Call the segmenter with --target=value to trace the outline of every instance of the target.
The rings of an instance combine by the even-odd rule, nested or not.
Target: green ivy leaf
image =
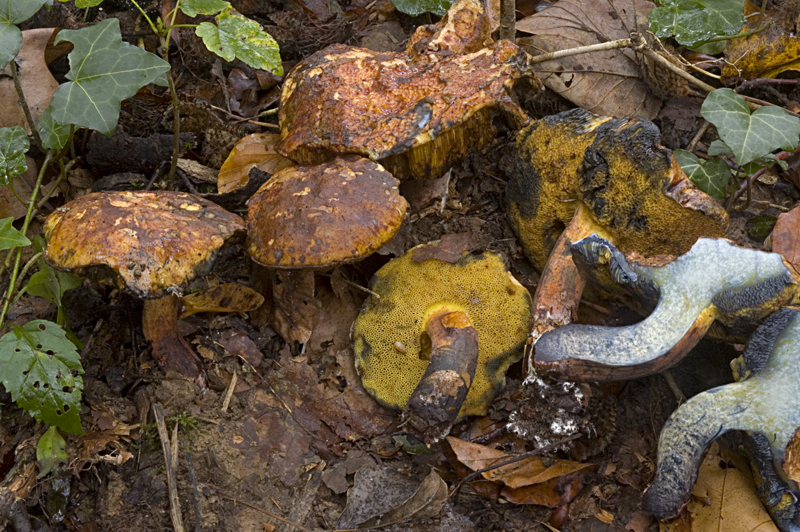
[[[59,85],[52,98],[52,117],[58,124],[73,124],[94,129],[106,135],[111,135],[118,121],[121,101],[131,97],[142,87],[153,82],[162,82],[161,76],[170,69],[169,63],[150,53],[122,41],[118,19],[110,18],[91,26],[77,30],[62,30],[56,38],[55,43],[65,40],[73,43],[75,48],[69,55],[70,69],[66,77],[72,81]]]
[[[30,240],[15,228],[12,226],[13,217],[7,217],[9,218],[0,219],[0,250],[3,250],[27,246],[31,244]]]
[[[430,12],[443,17],[453,2],[449,0],[391,0],[397,10],[408,15],[417,16],[426,12]]]
[[[724,142],[720,140],[715,140],[708,146],[707,153],[710,157],[721,155],[726,157],[732,160],[735,158],[735,155],[728,145]]]
[[[74,276],[68,273],[56,270],[48,265],[43,256],[38,259],[37,264],[39,271],[32,275],[27,285],[21,292],[26,292],[32,295],[45,298],[50,302],[62,308],[62,299],[65,292],[71,289],[79,287],[82,283],[82,279]],[[34,238],[34,248],[37,253],[43,252],[46,246],[45,240],[40,234]]]
[[[21,48],[22,44],[22,32],[16,25],[25,21],[34,15],[49,0],[0,0],[0,68],[5,67],[17,54]]]
[[[719,200],[723,199],[727,193],[727,187],[731,177],[731,173],[729,168],[725,162],[717,158],[707,161],[700,159],[690,152],[683,150],[674,150],[673,154],[683,170],[694,184],[700,189],[715,198]]]
[[[197,35],[202,38],[205,45],[209,50],[227,61],[233,61],[236,57],[251,67],[269,71],[279,76],[284,75],[277,42],[268,34],[263,31],[258,23],[243,16],[229,6],[216,17],[218,26],[208,22],[201,23],[195,30]]]
[[[216,14],[230,6],[230,3],[225,0],[183,0],[180,5],[180,10],[189,17],[195,17],[199,14],[206,15],[212,15]]]
[[[777,149],[793,151],[797,148],[800,137],[800,119],[789,114],[783,108],[773,107],[761,107],[751,114],[745,100],[730,89],[718,89],[708,95],[701,108],[701,115],[716,127],[720,137],[731,149],[735,155],[737,164],[743,166]]]
[[[23,128],[19,126],[8,127],[0,128],[0,186],[8,185],[9,181],[27,170],[27,164],[25,158],[25,154],[30,147],[29,139]]]
[[[74,345],[66,337],[64,330],[56,324],[45,320],[34,320],[4,335],[0,340],[0,380],[15,402],[38,421],[71,433],[83,434],[79,415],[83,381],[80,376],[83,372],[79,355]]]
[[[39,465],[39,473],[36,478],[41,479],[52,471],[54,467],[60,463],[66,464],[68,459],[66,451],[66,443],[64,439],[60,434],[55,426],[51,426],[40,438],[37,444],[37,449],[36,454]]]
[[[740,31],[743,23],[743,3],[737,0],[662,0],[661,6],[651,10],[648,17],[650,30],[661,39],[674,36],[678,43],[690,47],[698,47],[712,37],[734,35]]]
[[[57,123],[52,117],[52,106],[48,106],[38,117],[37,126],[37,130],[41,138],[42,144],[45,149],[52,149],[59,150],[64,147],[69,137],[70,126]]]

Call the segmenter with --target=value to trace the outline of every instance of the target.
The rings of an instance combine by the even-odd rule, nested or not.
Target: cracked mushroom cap
[[[418,246],[383,266],[372,278],[369,288],[381,297],[370,296],[353,325],[352,333],[357,369],[367,392],[386,407],[399,410],[403,408],[425,372],[429,362],[421,357],[422,345],[421,341],[428,317],[444,307],[464,312],[478,333],[478,363],[474,378],[459,416],[484,414],[496,394],[503,388],[507,368],[520,358],[529,327],[531,298],[527,290],[509,273],[501,256],[488,250],[480,254],[466,253],[454,264],[435,259],[414,261],[414,251],[432,244]]]
[[[723,237],[729,221],[727,214],[715,200],[695,187],[683,172],[669,150],[660,146],[660,132],[652,122],[636,119],[618,119],[597,116],[583,109],[575,109],[542,119],[521,131],[517,139],[517,166],[508,187],[506,205],[509,219],[532,263],[541,270],[560,235],[579,210],[587,217],[586,225],[602,236],[610,239],[623,252],[634,250],[647,257],[659,254],[679,255],[688,251],[699,237]]]
[[[800,529],[800,509],[797,502],[797,452],[800,421],[800,313],[795,309],[784,308],[771,315],[754,334],[743,355],[744,363],[755,373],[745,380],[717,387],[694,396],[675,411],[665,425],[659,438],[657,471],[653,483],[644,494],[642,507],[662,520],[675,518],[689,501],[702,459],[709,445],[718,437],[731,430],[746,430],[753,440],[751,450],[764,484],[759,486],[759,494],[781,531],[794,531]]]
[[[511,96],[513,84],[521,78],[535,79],[526,53],[509,41],[498,41],[483,47],[488,22],[474,1],[456,3],[435,32],[430,28],[411,39],[411,53],[380,52],[341,45],[331,46],[306,58],[290,72],[282,88],[280,111],[281,138],[276,151],[302,164],[317,164],[336,154],[354,153],[379,161],[398,179],[439,177],[457,160],[484,146],[496,136],[492,121],[493,109],[502,109],[518,128],[528,123],[528,117]]]
[[[399,229],[405,217],[407,202],[399,193],[399,182],[379,164],[357,156],[345,156],[314,166],[291,167],[276,173],[249,199],[247,249],[254,261],[271,268],[308,268],[321,269],[354,262],[365,258],[391,239]]]
[[[610,265],[610,276],[618,283],[630,286],[643,297],[659,299],[655,309],[645,320],[630,326],[616,327],[570,324],[544,334],[536,344],[535,361],[537,367],[579,380],[621,380],[641,377],[659,372],[678,361],[699,341],[716,318],[748,309],[758,309],[751,314],[762,319],[791,300],[796,290],[789,271],[780,255],[736,247],[725,239],[699,239],[689,252],[669,262],[654,267],[629,261],[609,242],[593,235],[572,245],[573,255],[579,255],[576,262],[603,263]]]
[[[210,269],[218,251],[230,236],[244,231],[244,223],[241,218],[196,195],[180,192],[121,191],[91,193],[60,207],[46,219],[43,232],[48,242],[45,259],[53,267],[79,276],[112,280],[117,287],[141,298],[155,298],[180,291],[181,287],[196,277],[206,274]]]

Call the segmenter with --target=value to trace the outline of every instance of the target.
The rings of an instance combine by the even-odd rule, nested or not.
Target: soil
[[[469,249],[489,249],[504,254],[515,277],[533,293],[538,277],[506,221],[502,203],[514,154],[514,132],[500,119],[494,144],[458,163],[447,176],[412,202],[411,213],[397,237],[378,253],[357,264],[315,274],[311,291],[302,297],[310,338],[286,343],[269,306],[247,314],[202,314],[180,321],[185,340],[200,354],[208,375],[208,390],[162,372],[152,358],[141,331],[141,302],[101,284],[87,282],[64,299],[71,328],[84,344],[83,436],[66,435],[69,458],[67,495],[58,503],[52,478],[41,479],[25,502],[36,531],[159,531],[172,529],[165,457],[154,423],[153,405],[161,404],[168,415],[167,428],[177,446],[177,491],[185,529],[201,531],[331,530],[384,512],[388,501],[405,501],[432,469],[453,489],[463,474],[446,444],[435,444],[423,454],[403,434],[398,414],[381,408],[362,389],[354,367],[348,331],[367,294],[351,285],[367,286],[371,275],[392,257],[444,235],[468,233]],[[653,477],[658,435],[665,420],[679,403],[662,375],[602,386],[566,384],[544,379],[523,386],[526,370],[521,361],[509,370],[506,387],[485,417],[465,419],[453,429],[453,436],[517,453],[564,440],[564,432],[555,419],[580,425],[579,439],[558,446],[547,456],[594,464],[582,475],[571,500],[554,509],[534,504],[515,504],[481,495],[467,482],[436,516],[388,527],[393,530],[452,531],[568,530],[573,531],[656,531],[658,522],[638,509],[641,495]],[[426,17],[411,18],[391,11],[385,0],[341,5],[348,18],[316,17],[329,2],[309,2],[302,11],[276,1],[239,0],[235,7],[262,23],[279,40],[287,68],[308,55],[332,43],[365,44],[378,49],[398,49],[416,25],[428,22]],[[146,89],[125,104],[114,142],[92,135],[83,144],[85,181],[77,173],[72,190],[52,201],[53,208],[103,179],[117,187],[155,180],[158,187],[168,153],[154,160],[172,131],[168,93]],[[194,144],[184,156],[217,169],[236,140],[262,128],[241,117],[214,109],[228,109],[214,66],[218,61],[201,47],[190,32],[181,31],[181,42],[169,56],[178,76],[185,130]],[[730,345],[705,341],[671,373],[686,396],[731,380],[727,363],[739,353]],[[800,198],[795,186],[780,178],[770,184],[755,182],[753,207],[734,213],[729,237],[743,245],[762,249],[763,241],[748,237],[748,221],[756,215],[776,216]],[[103,11],[58,4],[25,26],[76,28],[108,16],[120,17],[125,38],[135,43],[135,13],[125,1],[105,2]],[[282,282],[251,262],[239,243],[222,252],[211,275],[191,287],[197,289],[229,281],[275,292]],[[15,463],[14,451],[23,442],[44,432],[3,393],[0,429],[0,475],[5,475]],[[612,302],[599,300],[580,308],[581,321],[616,325],[634,322],[641,318]],[[697,125],[672,111],[657,119],[667,148],[685,147]],[[15,324],[54,316],[55,307],[40,298],[26,297],[13,307],[10,318]],[[569,108],[568,103],[551,96],[530,102],[527,109],[535,118]],[[174,188],[215,193],[209,185],[182,177]],[[251,78],[254,73],[241,64],[220,64],[223,80],[237,67]],[[130,137],[148,157],[130,165]],[[276,100],[277,85],[257,92],[254,101]],[[67,67],[62,59],[50,65],[59,80]],[[145,36],[144,45],[155,52],[156,41]],[[358,492],[374,495],[358,502]]]

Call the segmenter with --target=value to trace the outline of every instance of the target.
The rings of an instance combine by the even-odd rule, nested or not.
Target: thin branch
[[[28,105],[22,88],[17,65],[16,60],[12,60],[9,64],[14,84],[20,104],[22,108],[36,145],[40,148],[42,146],[41,139],[36,128],[36,125],[29,107]]]
[[[573,48],[537,55],[530,58],[530,63],[536,63],[548,61],[565,57],[600,51],[631,47],[635,43],[630,39],[621,39],[597,44]]]

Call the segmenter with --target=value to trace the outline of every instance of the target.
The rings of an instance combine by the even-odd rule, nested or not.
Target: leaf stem
[[[19,102],[22,108],[32,134],[35,143],[38,147],[42,146],[40,138],[31,112],[23,92],[20,79],[16,60],[12,60],[9,64],[15,88],[18,96]]]
[[[761,32],[769,28],[772,24],[771,20],[770,22],[763,26],[754,30],[747,31],[738,33],[734,35],[719,35],[711,38],[703,43],[709,43],[730,40],[737,38],[744,38]]]
[[[159,33],[156,27],[143,8],[138,4],[136,0],[130,0],[134,5],[144,17],[151,29],[153,33],[158,37]]]
[[[34,264],[43,254],[43,252],[36,253],[31,259],[30,258],[22,269],[20,273],[17,282],[18,286],[24,278],[25,278],[27,274],[30,269]],[[19,287],[15,286],[13,290],[16,293]]]

